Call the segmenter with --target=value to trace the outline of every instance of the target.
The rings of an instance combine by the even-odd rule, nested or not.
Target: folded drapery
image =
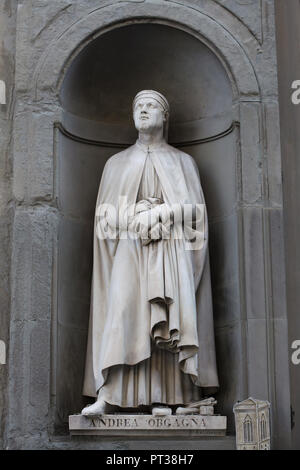
[[[155,372],[155,368],[148,366],[160,351],[163,364],[161,370],[165,370],[171,358],[176,358],[176,368],[184,375],[191,387],[218,387],[218,382],[216,369],[207,237],[207,222],[200,224],[197,230],[198,240],[187,243],[185,236],[178,236],[182,226],[164,224],[163,212],[175,205],[181,210],[182,205],[187,204],[194,206],[204,204],[203,196],[196,166],[191,157],[164,143],[151,151],[151,162],[147,150],[137,144],[114,156],[107,162],[102,177],[96,206],[107,203],[119,210],[120,198],[125,196],[128,204],[135,204],[154,212],[157,222],[170,232],[170,238],[145,243],[140,237],[122,239],[122,233],[115,238],[99,237],[97,231],[97,217],[95,218],[94,259],[91,307],[84,387],[83,395],[95,396],[100,389],[111,386],[111,380],[122,380],[125,388],[138,385],[139,381],[130,382],[130,377],[135,377],[141,369]],[[142,211],[131,227],[144,230],[148,239],[148,229]],[[155,189],[149,188],[154,169],[157,176]],[[144,179],[146,167],[149,167],[151,178]],[[146,383],[154,383],[151,375]],[[142,187],[146,180],[147,190]],[[147,396],[152,400],[150,391]],[[100,232],[103,227],[100,223]]]

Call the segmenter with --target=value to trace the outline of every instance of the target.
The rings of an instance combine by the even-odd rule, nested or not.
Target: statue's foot
[[[152,409],[152,415],[155,416],[167,416],[172,415],[172,410],[170,407],[164,406],[154,406]]]
[[[107,404],[104,400],[102,398],[98,400],[93,404],[86,407],[82,410],[81,414],[85,416],[96,415],[101,415],[106,413],[108,405]]]
[[[188,405],[190,407],[207,406],[212,406],[217,404],[217,402],[215,398],[213,397],[207,397],[197,402],[193,402]]]
[[[178,407],[176,410],[176,415],[186,415],[199,414],[199,408],[193,407]]]

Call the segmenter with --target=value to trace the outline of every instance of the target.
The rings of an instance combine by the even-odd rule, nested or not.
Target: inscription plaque
[[[132,435],[136,436],[151,435],[159,436],[178,435],[186,436],[189,435],[215,436],[224,436],[226,433],[226,416],[207,416],[201,415],[181,416],[171,415],[173,416],[158,417],[151,415],[108,414],[110,415],[92,416],[86,417],[82,415],[71,415],[69,418],[69,429],[72,435],[81,434],[108,435]]]

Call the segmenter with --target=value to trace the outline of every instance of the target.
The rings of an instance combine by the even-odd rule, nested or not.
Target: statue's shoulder
[[[198,168],[196,163],[193,157],[179,149],[168,144],[167,146],[169,151],[170,152],[181,162],[183,166],[188,168],[192,168],[198,172]]]
[[[107,159],[109,160],[106,161],[105,168],[106,170],[113,169],[115,165],[119,165],[118,166],[124,161],[125,162],[127,162],[128,157],[132,152],[132,150],[134,146],[131,146],[127,148],[119,152],[118,152]]]

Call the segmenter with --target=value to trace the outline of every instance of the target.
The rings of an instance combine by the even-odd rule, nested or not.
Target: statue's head
[[[164,136],[166,139],[167,132],[169,113],[169,105],[167,99],[159,92],[151,90],[143,90],[136,95],[133,101],[133,115],[135,126],[138,131],[150,132],[154,129],[164,128]]]

